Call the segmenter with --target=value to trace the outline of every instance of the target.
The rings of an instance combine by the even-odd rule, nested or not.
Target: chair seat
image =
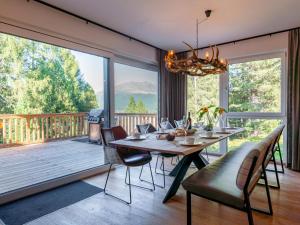
[[[177,155],[176,154],[166,153],[160,153],[160,155],[166,158],[176,157]]]
[[[152,160],[152,156],[150,154],[146,153],[138,153],[140,154],[135,154],[124,157],[123,160],[125,165],[133,167],[136,166],[140,166],[144,165],[148,163]]]
[[[239,148],[234,151],[229,152],[225,155],[212,163],[203,168],[186,179],[182,184],[185,189],[190,192],[196,195],[215,201],[220,202],[226,205],[230,205],[242,209],[244,206],[244,195],[243,191],[237,185],[236,181],[238,174],[239,169],[244,158],[252,149],[253,143],[246,143]]]

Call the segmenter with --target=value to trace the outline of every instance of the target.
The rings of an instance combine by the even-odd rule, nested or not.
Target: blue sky
[[[103,58],[101,57],[72,50],[71,52],[75,57],[78,63],[82,74],[84,78],[92,87],[96,93],[102,91],[103,91]],[[147,81],[157,85],[157,79],[156,72],[129,66],[121,64],[116,63],[114,68],[115,76],[115,85],[132,81],[137,82],[143,82]]]

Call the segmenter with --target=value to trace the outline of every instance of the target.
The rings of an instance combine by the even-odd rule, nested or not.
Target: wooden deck
[[[13,192],[41,184],[71,175],[78,174],[83,171],[88,171],[92,169],[101,167],[104,163],[104,158],[102,146],[98,145],[69,140],[65,140],[63,141],[59,141],[40,144],[22,146],[18,147],[4,148],[0,149],[0,202],[2,204],[1,197]]]

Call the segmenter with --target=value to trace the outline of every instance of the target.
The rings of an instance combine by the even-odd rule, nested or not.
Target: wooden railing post
[[[26,118],[26,140],[27,144],[30,144],[30,118],[28,115]]]

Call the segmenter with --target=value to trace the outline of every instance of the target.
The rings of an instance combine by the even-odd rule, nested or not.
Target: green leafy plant
[[[200,108],[201,109],[197,112],[199,121],[204,120],[204,121],[206,124],[204,128],[205,130],[210,131],[212,130],[215,123],[219,120],[220,116],[224,114],[227,111],[223,108],[218,106],[212,105],[208,105],[210,106],[207,106]]]

